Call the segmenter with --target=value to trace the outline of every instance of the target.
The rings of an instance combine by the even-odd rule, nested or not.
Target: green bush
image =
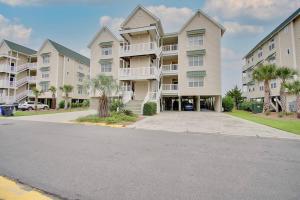
[[[82,106],[85,107],[89,107],[90,103],[89,100],[85,100],[82,102]]]
[[[227,96],[223,98],[222,101],[222,105],[224,109],[224,112],[231,112],[234,106],[234,99],[231,97]]]
[[[134,114],[131,110],[127,110],[125,109],[120,112],[128,116],[134,116]]]
[[[59,108],[62,109],[64,108],[65,102],[66,101],[62,100],[59,102]]]
[[[157,104],[154,102],[148,102],[144,104],[143,111],[143,115],[150,116],[154,115],[155,113],[156,115],[157,108]]]
[[[101,118],[96,115],[91,115],[83,117],[77,119],[78,122],[84,122],[99,123],[104,122],[102,123],[115,124],[123,124],[129,122],[134,122],[137,120],[137,116],[129,116],[122,113],[113,112],[112,114],[111,112],[111,116],[105,118]]]
[[[248,101],[245,101],[241,103],[239,107],[239,110],[250,111],[252,111],[252,102]]]
[[[116,99],[118,100],[113,100],[110,106],[110,111],[112,112],[116,112],[122,110],[124,107],[124,102],[123,104],[122,100]]]

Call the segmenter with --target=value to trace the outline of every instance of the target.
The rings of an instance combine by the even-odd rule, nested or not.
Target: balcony
[[[32,70],[36,70],[37,68],[37,63],[24,63],[26,64],[19,65],[17,68],[17,72],[20,72],[24,71],[28,69]]]
[[[162,74],[165,75],[174,75],[178,74],[178,64],[170,64],[168,65],[162,65]]]
[[[120,47],[120,57],[135,56],[141,55],[156,54],[157,56],[159,55],[161,50],[160,49],[156,44],[155,42],[150,42],[148,43],[128,44],[124,44],[124,45]]]
[[[162,94],[178,94],[178,84],[162,84]]]
[[[0,95],[0,103],[9,104],[11,104],[15,102],[15,98],[12,96],[10,96]]]
[[[37,77],[35,76],[29,76],[27,77],[28,83],[35,84],[36,84]]]
[[[178,53],[178,44],[173,44],[169,45],[166,45],[162,47],[162,51],[163,55],[177,55]]]
[[[120,68],[119,71],[119,79],[122,80],[138,80],[157,79],[159,76],[159,69],[156,67],[138,67],[134,68]]]
[[[0,72],[11,73],[16,73],[16,67],[14,66],[4,65],[0,65]]]
[[[16,81],[2,80],[0,80],[0,88],[15,88],[16,86]]]

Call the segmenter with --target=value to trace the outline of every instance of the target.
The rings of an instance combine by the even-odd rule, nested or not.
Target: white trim
[[[90,43],[89,42],[88,48],[92,48],[91,47],[95,41],[103,31],[107,30],[116,40],[116,41],[120,42],[120,38],[119,40],[118,37],[111,31],[109,27],[105,26],[103,26],[97,33],[93,38]]]
[[[294,69],[298,68],[297,67],[296,54],[295,40],[294,27],[294,23],[292,20],[291,25],[291,31],[292,43],[292,47],[293,59]]]

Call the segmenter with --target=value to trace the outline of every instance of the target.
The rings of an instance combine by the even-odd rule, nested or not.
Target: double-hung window
[[[49,64],[50,62],[50,55],[48,54],[44,54],[43,56],[42,54],[43,64]]]
[[[188,56],[189,66],[192,67],[196,67],[203,66],[203,55],[195,55],[193,56]]]
[[[202,77],[188,77],[188,86],[191,87],[203,87],[204,82],[204,78]]]
[[[112,54],[112,47],[102,47],[102,55],[107,55],[105,56],[110,55]]]
[[[272,51],[275,47],[275,43],[274,39],[271,39],[269,42],[269,51]]]
[[[112,70],[112,63],[106,62],[108,63],[101,63],[101,72],[111,72]]]
[[[42,78],[45,79],[49,78],[49,71],[43,71],[42,74]]]
[[[49,88],[49,82],[41,82],[40,85],[41,87],[41,91],[44,92],[48,92]]]
[[[188,36],[189,46],[194,47],[201,47],[203,44],[203,35],[190,35],[192,36]]]
[[[78,93],[79,94],[83,94],[83,90],[84,92],[83,87],[82,85],[78,85],[77,89]]]

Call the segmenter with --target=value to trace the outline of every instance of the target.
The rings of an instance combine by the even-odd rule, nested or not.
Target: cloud
[[[235,0],[221,0],[215,1],[209,0],[205,0],[204,8],[207,12],[215,14],[224,18],[229,19],[239,17],[250,17],[254,19],[265,20],[269,20],[283,16],[288,15],[295,10],[300,7],[300,0],[245,0],[241,1]]]
[[[109,2],[109,0],[0,0],[0,4],[1,3],[12,6],[22,6],[39,5],[45,4],[62,3],[98,3]]]
[[[226,33],[229,34],[255,34],[262,33],[264,30],[265,29],[261,26],[253,25],[241,24],[237,22],[230,21],[226,21],[222,24],[224,25],[226,29]]]
[[[221,50],[222,60],[222,64],[224,68],[237,68],[242,67],[243,63],[243,55],[240,53],[236,52],[233,50],[229,48],[222,47]]]
[[[125,19],[126,18],[120,17],[113,18],[109,16],[102,16],[101,18],[100,16],[99,22],[101,27],[106,26],[108,26],[109,27],[111,31],[117,35],[119,35],[120,26],[121,24]]]
[[[12,40],[16,42],[23,43],[21,44],[27,43],[30,38],[32,31],[32,29],[24,26],[24,25],[17,23],[6,18],[2,15],[0,13],[0,40],[5,39],[7,39]]]
[[[167,7],[164,5],[160,5],[158,6],[149,6],[145,8],[149,10],[149,11],[153,13],[159,18],[160,18],[162,23],[165,30],[165,32],[174,32],[179,30],[194,13],[194,11],[192,9],[184,7],[180,8],[172,7]]]

